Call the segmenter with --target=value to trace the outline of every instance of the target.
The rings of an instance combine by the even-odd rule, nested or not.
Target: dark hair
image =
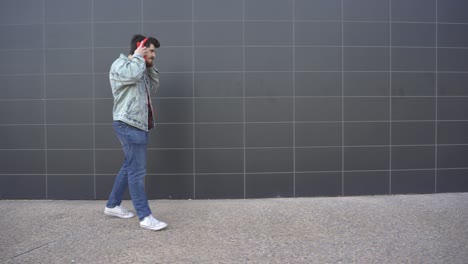
[[[140,34],[139,34],[132,36],[131,43],[130,54],[132,54],[133,55],[135,50],[137,49],[137,42],[140,42],[146,38],[146,37]],[[148,39],[145,44],[145,47],[149,47],[152,43],[155,47],[155,48],[159,48],[160,47],[160,43],[159,42],[156,38],[150,37],[148,37]]]

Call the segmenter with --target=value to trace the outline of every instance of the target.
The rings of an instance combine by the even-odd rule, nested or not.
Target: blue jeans
[[[146,157],[148,138],[148,132],[136,128],[119,121],[114,121],[113,126],[116,134],[122,145],[125,157],[123,164],[115,180],[112,191],[106,206],[112,208],[121,204],[123,195],[128,186],[133,205],[140,220],[151,214],[145,190],[144,178],[146,174]]]

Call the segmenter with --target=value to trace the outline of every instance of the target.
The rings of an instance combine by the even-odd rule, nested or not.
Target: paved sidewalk
[[[0,263],[218,263],[431,263],[468,263],[468,193],[451,194],[321,198],[284,198],[241,200],[163,200],[149,201],[156,217],[170,224],[166,230],[157,232],[146,230],[139,227],[137,218],[124,220],[105,216],[102,212],[105,201],[18,201],[0,200]],[[133,210],[130,201],[125,201],[123,205]]]

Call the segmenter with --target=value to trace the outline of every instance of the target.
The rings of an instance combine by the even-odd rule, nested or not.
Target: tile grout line
[[[340,148],[342,147],[351,149],[354,148],[382,148],[391,146],[387,144],[385,145],[324,145],[322,146],[318,145],[314,146],[310,145],[306,146],[296,146],[295,149],[313,149],[336,148]],[[288,146],[265,146],[249,147],[245,147],[245,149],[255,150],[262,149],[293,149],[292,145]],[[417,148],[420,147],[435,147],[436,144],[401,144],[397,145],[393,144],[392,147],[400,147],[398,148],[413,147]],[[48,148],[49,151],[92,151],[94,148]],[[167,147],[165,148],[147,148],[150,150],[155,151],[170,150],[168,151],[185,150],[190,150],[194,147]],[[243,149],[243,147],[202,147],[194,149],[198,150],[226,150]],[[38,151],[43,150],[42,148],[0,148],[0,151]],[[95,149],[100,151],[119,150],[119,147],[103,147]],[[468,143],[456,144],[438,144],[440,146],[468,146]]]
[[[292,0],[292,10],[293,14],[292,29],[292,35],[293,46],[292,50],[293,68],[293,77],[292,81],[293,87],[293,125],[293,133],[293,187],[293,197],[296,197],[296,93],[295,68],[296,70],[295,63],[295,9],[296,5],[295,0]]]
[[[145,36],[144,27],[144,13],[143,0],[139,0],[141,1],[140,4],[141,17],[140,26],[140,34],[144,36]],[[150,96],[149,96],[148,100],[151,100],[151,93],[151,89],[145,86],[145,88],[147,92]],[[145,185],[146,185],[148,181],[148,176],[147,178],[145,174],[144,181]],[[150,132],[148,129],[148,138],[150,133]],[[147,194],[148,196],[148,193]]]
[[[389,26],[389,42],[390,46],[389,51],[389,68],[390,72],[389,73],[389,101],[390,99],[389,105],[390,109],[389,110],[389,161],[389,194],[392,194],[392,75],[393,77],[392,68],[392,0],[389,0],[389,17],[390,21]]]
[[[338,169],[336,170],[309,170],[297,171],[296,173],[300,174],[315,173],[338,173],[343,170]],[[242,169],[238,171],[230,172],[200,172],[196,174],[217,175],[229,175],[234,174],[239,175],[243,175]],[[393,171],[403,172],[420,171],[435,171],[435,168],[416,168],[414,169],[408,168],[406,169],[394,169]],[[253,172],[249,173],[258,175],[265,174],[276,174],[293,173],[292,169],[291,171],[267,171]],[[93,173],[51,173],[48,175],[62,176],[85,175],[93,176]],[[163,173],[149,172],[148,175],[192,175],[192,172],[169,173],[167,172]],[[363,169],[359,170],[346,170],[346,172],[387,172],[387,169],[371,169],[367,170]],[[27,175],[31,176],[35,175],[40,176],[45,175],[38,173],[0,173],[0,176],[19,175]],[[454,170],[459,170],[467,171],[468,167],[458,167],[456,168],[440,168],[437,170],[443,170],[447,171]],[[97,175],[115,175],[115,173],[109,173],[97,173]]]
[[[390,121],[388,120],[352,120],[348,121],[334,120],[332,121],[297,121],[294,123],[307,124],[316,124],[339,123],[343,122],[346,123],[385,123]],[[244,123],[248,124],[292,124],[292,121],[250,121]],[[50,123],[46,126],[72,126],[93,125],[93,123]],[[436,120],[429,120],[392,120],[393,123],[397,122],[400,123],[414,123],[412,122],[424,123],[435,122]],[[240,121],[238,122],[234,121],[232,122],[198,122],[195,124],[203,125],[226,124],[244,124]],[[10,123],[12,124],[0,124],[0,127],[9,126],[40,126],[45,124],[43,123],[19,124]],[[194,124],[191,122],[186,122],[164,123],[162,122],[157,125],[189,125]],[[468,122],[468,120],[437,120],[438,123],[439,122]],[[96,122],[95,125],[108,125],[113,123],[107,122]],[[454,144],[445,144],[448,145],[463,145],[466,143],[456,143]]]
[[[91,75],[92,80],[93,96],[92,100],[93,104],[93,175],[94,173],[93,182],[93,187],[94,199],[97,199],[96,186],[97,182],[96,175],[96,132],[95,111],[95,90],[94,71],[95,69],[94,64],[95,60],[94,37],[94,0],[91,0],[91,41],[92,49],[91,47],[92,61],[92,66],[91,70],[93,74]]]
[[[297,70],[294,72],[309,73],[341,73],[341,70]],[[70,72],[66,73],[46,73],[47,76],[74,75],[90,75],[94,73],[90,72],[86,72],[82,73],[74,72],[76,73]],[[388,71],[376,70],[377,71],[365,70],[345,70],[342,72],[349,73],[388,73]],[[30,73],[26,74],[0,74],[1,77],[10,76],[41,76],[45,73]],[[251,71],[245,71],[251,73],[291,73],[294,71],[277,71],[273,70],[269,71],[263,71],[253,70]],[[436,71],[416,71],[410,70],[406,71],[401,71],[393,70],[392,73],[436,73]],[[195,71],[195,73],[242,73],[242,71]],[[166,72],[162,71],[159,73],[170,74],[189,74],[194,71],[182,71]],[[468,71],[439,71],[438,69],[437,73],[451,73],[468,74]],[[468,97],[468,95],[452,95],[450,96],[439,96],[442,97]],[[109,73],[103,72],[97,72],[96,75],[106,75]],[[430,96],[406,96],[409,97],[432,97]],[[367,96],[370,97],[384,97],[382,96]],[[353,96],[348,96],[346,97],[353,97]],[[354,96],[355,98],[360,96]],[[89,99],[88,97],[83,99]],[[395,48],[395,46],[392,47]]]
[[[155,23],[179,23],[183,22],[190,23],[191,21],[198,22],[210,23],[227,22],[242,22],[242,20],[149,20],[146,22]],[[393,23],[406,24],[436,24],[436,23],[444,25],[468,25],[468,22],[446,22],[412,21],[407,21],[397,20]],[[343,20],[296,20],[296,22],[303,23],[339,23]],[[369,20],[346,20],[345,23],[386,23],[386,21],[378,20],[379,21]],[[105,24],[128,23],[138,23],[141,21],[120,21],[96,21],[95,24]],[[68,24],[72,25],[81,24],[86,24],[90,22],[80,22],[48,22],[44,24],[49,25],[59,25]],[[244,20],[250,22],[290,22],[293,20]],[[23,23],[25,24],[17,23],[11,23],[9,24],[2,24],[2,26],[25,26],[40,25],[33,23]]]
[[[338,49],[342,47],[350,49],[358,49],[369,48],[382,49],[389,48],[391,45],[369,45],[365,46],[361,45],[297,45],[294,47],[307,48],[311,48],[334,49]],[[293,48],[293,45],[243,45],[245,46],[237,45],[197,45],[197,47],[202,48],[240,48],[244,47],[253,48],[276,48],[280,49],[289,48]],[[435,46],[407,46],[393,45],[390,47],[397,49],[435,49]],[[57,51],[80,50],[88,50],[92,47],[73,47],[71,48],[44,48],[48,51]],[[40,51],[45,50],[42,48],[20,48],[14,49],[8,48],[6,49],[0,49],[0,51],[23,51],[21,52],[30,51]],[[164,47],[167,49],[176,49],[191,48],[191,45],[169,45]],[[116,49],[127,48],[126,46],[97,46],[96,49]],[[468,47],[464,46],[443,46],[438,48],[449,49],[455,49],[464,50],[468,49]],[[48,73],[51,74],[71,74],[69,73]],[[85,74],[87,73],[80,72],[76,74]],[[275,72],[274,69],[270,71]],[[403,71],[406,72],[412,72],[410,71]],[[295,23],[299,23],[296,20]],[[380,71],[383,72],[388,72],[386,71]]]
[[[345,151],[344,146],[345,145],[344,138],[344,124],[345,126],[344,117],[344,62],[344,4],[343,0],[341,0],[341,108],[341,163],[341,195],[344,196],[345,187],[344,189],[345,181],[345,175],[344,154],[345,156],[344,149]]]
[[[383,148],[390,147],[390,145],[335,145],[313,146],[295,146],[296,149],[315,149],[338,148],[344,148],[348,149],[359,148]],[[435,147],[436,144],[403,144],[397,145],[393,144],[392,147],[399,148],[408,148]],[[295,147],[291,146],[268,146],[248,147],[244,148],[247,150],[274,149],[292,149]],[[201,148],[194,148],[197,150],[239,150],[245,147],[199,147]],[[48,151],[92,151],[94,148],[49,148]],[[188,150],[192,150],[194,147],[186,147],[172,148],[169,147],[165,148],[148,148],[149,150],[154,151],[167,151]],[[12,152],[17,151],[37,151],[44,150],[41,148],[37,149],[29,148],[18,148],[12,149],[4,148],[0,148],[0,151],[8,151]],[[96,148],[96,150],[103,151],[109,151],[120,150],[116,147],[102,147],[100,148]],[[455,146],[468,146],[468,142],[463,144],[438,144],[440,146],[448,146],[446,147]]]
[[[246,96],[245,99],[291,99],[295,98],[308,99],[319,99],[326,98],[337,99],[343,96]],[[442,97],[443,98],[468,98],[468,96],[391,96],[392,98],[413,99],[429,99],[433,98],[434,99]],[[101,98],[97,97],[95,98],[50,98],[44,100],[46,101],[87,101],[96,99],[98,100],[109,101],[114,99],[110,98]],[[40,101],[44,101],[41,97],[37,99],[0,99],[0,102],[17,102]],[[387,98],[390,96],[344,96],[344,98],[359,99],[366,99]],[[244,97],[240,96],[236,97],[232,96],[233,97],[195,97],[198,99],[210,100],[213,99],[243,99]],[[192,99],[191,95],[190,97],[161,97],[157,100],[177,100]]]
[[[246,94],[245,89],[246,91],[245,84],[246,86],[245,77],[245,0],[243,0],[242,3],[242,17],[243,15],[242,24],[242,46],[243,64],[243,68],[242,72],[243,76],[243,198],[246,199],[247,197],[247,186],[246,182],[247,178],[246,173]]]
[[[192,0],[192,10],[191,8],[192,14],[192,19],[191,23],[192,29],[192,81],[192,163],[193,191],[193,199],[196,199],[196,150],[195,152],[196,147],[195,122],[195,70],[195,42],[194,37],[195,39],[194,26],[194,10],[195,0]]]
[[[44,92],[43,96],[44,108],[44,136],[45,140],[44,144],[45,148],[44,150],[45,154],[45,198],[49,200],[48,187],[48,152],[47,148],[48,144],[47,139],[47,99],[46,101],[47,96],[46,63],[46,38],[45,9],[45,0],[42,1],[43,7],[43,72]]]
[[[141,22],[140,20],[141,25],[140,26],[141,34],[144,35],[144,5],[143,1],[145,0],[140,0],[141,2]]]
[[[438,172],[437,174],[438,166],[437,167],[438,159],[438,0],[435,1],[436,8],[436,12],[435,35],[436,46],[435,51],[435,106],[435,150],[434,159],[435,157],[434,166],[435,170],[434,181],[434,193],[437,193],[437,188]]]

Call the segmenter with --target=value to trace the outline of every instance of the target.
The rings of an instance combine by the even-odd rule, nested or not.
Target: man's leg
[[[123,195],[128,186],[128,180],[127,167],[126,160],[124,160],[124,162],[116,178],[108,201],[106,207],[111,208],[115,208],[113,207],[118,206],[121,204]]]
[[[114,182],[113,188],[109,197],[106,207],[113,208],[120,205],[122,200],[123,195],[128,185],[127,161],[125,158],[123,164]],[[114,122],[113,125],[114,131],[122,146],[125,153],[125,148],[128,144],[127,129],[127,124],[120,122]]]
[[[151,211],[149,207],[145,189],[144,178],[146,174],[146,159],[148,136],[148,132],[129,126],[128,127],[128,145],[124,148],[127,168],[128,182],[129,190],[134,207],[140,220],[140,221],[147,216],[151,215]]]
[[[120,206],[122,201],[123,195],[128,186],[127,158],[125,159],[121,168],[116,178],[104,212],[106,215],[115,216],[121,218],[131,218],[135,215],[129,212],[124,208]],[[121,143],[125,154],[125,148],[127,148],[129,144],[128,139],[127,125],[121,122],[114,122],[113,126],[116,134]]]

